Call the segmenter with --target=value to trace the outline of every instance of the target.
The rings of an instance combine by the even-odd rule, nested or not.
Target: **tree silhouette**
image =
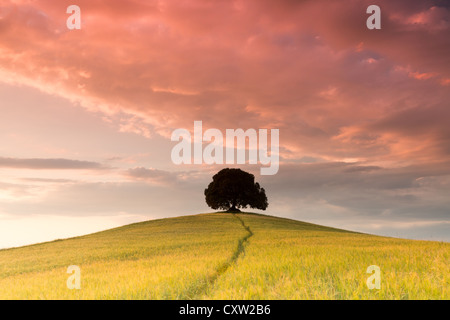
[[[245,208],[248,206],[252,208],[264,210],[268,207],[268,202],[264,188],[260,187],[259,183],[255,183],[254,175],[239,169],[226,168],[221,170],[213,176],[213,180],[204,191],[207,205],[213,209],[223,209],[229,212],[240,212],[239,208]]]

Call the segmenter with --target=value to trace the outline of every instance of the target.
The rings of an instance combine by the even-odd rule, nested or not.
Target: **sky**
[[[226,167],[239,167],[251,173],[266,191],[270,207],[263,213],[351,230],[401,238],[450,241],[450,36],[450,6],[446,0],[345,0],[278,0],[167,1],[135,0],[3,0],[0,4],[0,249],[84,234],[144,220],[208,212],[203,192],[215,173]],[[274,175],[260,175],[260,164],[229,165],[213,164],[173,164],[171,151],[177,143],[170,140],[173,131],[182,127],[193,132],[194,121],[202,121],[204,129],[279,129],[279,172]],[[374,4],[381,8],[381,29],[368,30],[366,7]],[[69,30],[67,7],[74,4],[81,9],[81,29]]]

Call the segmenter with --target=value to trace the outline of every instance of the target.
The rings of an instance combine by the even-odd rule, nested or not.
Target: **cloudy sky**
[[[2,0],[0,7],[0,248],[83,234],[138,221],[211,211],[205,204],[203,192],[211,177],[225,165],[174,165],[171,159],[171,133],[178,128],[193,130],[194,121],[203,120],[203,129],[280,129],[280,169],[276,175],[260,176],[260,165],[240,165],[242,169],[252,172],[267,192],[270,208],[264,213],[353,230],[396,237],[450,241],[450,7],[447,1],[431,0],[388,1],[272,0],[173,1],[129,0]],[[366,28],[367,6],[377,4],[381,9],[381,31]],[[81,30],[69,30],[66,25],[68,5],[81,7]]]

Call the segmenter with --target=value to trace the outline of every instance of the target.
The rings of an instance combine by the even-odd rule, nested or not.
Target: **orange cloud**
[[[323,1],[226,1],[222,2],[196,1],[181,2],[163,1],[90,1],[84,0],[76,1],[82,12],[82,30],[69,31],[65,26],[67,16],[65,10],[72,1],[4,1],[1,8],[0,31],[0,81],[29,85],[80,103],[89,110],[102,113],[122,131],[133,132],[151,138],[155,133],[168,137],[174,128],[191,128],[194,120],[202,120],[205,127],[226,128],[280,128],[280,144],[288,159],[313,156],[331,159],[357,158],[375,161],[381,158],[402,161],[409,156],[410,136],[416,131],[417,123],[413,121],[395,121],[402,129],[386,124],[398,113],[413,109],[428,112],[427,121],[418,126],[428,135],[417,146],[431,158],[449,154],[444,147],[450,139],[441,115],[437,112],[450,95],[441,84],[446,85],[450,76],[448,27],[444,22],[449,9],[421,1],[413,1],[403,4],[380,1],[384,17],[382,30],[371,32],[365,26],[367,1],[352,0],[344,7],[337,2]],[[447,79],[440,82],[415,81],[433,79]],[[420,25],[421,29],[406,27],[413,24]],[[419,112],[409,115],[416,118]]]

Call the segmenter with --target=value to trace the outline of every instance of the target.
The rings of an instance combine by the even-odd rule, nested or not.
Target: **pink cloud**
[[[437,31],[446,30],[450,29],[450,22],[448,18],[450,14],[448,8],[442,7],[433,6],[430,8],[415,14],[405,19],[405,24],[412,25],[419,28],[425,28],[430,31]]]
[[[365,9],[371,2],[353,0],[343,5],[336,1],[189,1],[185,2],[157,1],[76,1],[82,11],[82,30],[70,31],[65,28],[66,8],[72,1],[7,1],[2,4],[0,24],[0,75],[2,81],[31,85],[78,102],[90,110],[103,112],[117,123],[119,130],[134,132],[149,137],[156,132],[167,137],[174,128],[191,128],[194,120],[202,120],[205,128],[279,128],[281,143],[287,157],[315,156],[335,160],[351,157],[371,161],[387,160],[402,161],[414,154],[426,153],[426,159],[448,156],[448,151],[443,145],[449,142],[450,137],[439,111],[450,96],[445,86],[450,75],[448,27],[445,23],[449,13],[447,8],[435,6],[434,1],[409,1],[403,4],[379,1],[383,15],[382,30],[370,31],[365,28]],[[415,135],[418,122],[421,128],[420,143],[413,144],[410,137]],[[429,114],[426,122],[419,121],[424,113]],[[399,114],[410,115],[411,119],[397,118]]]

